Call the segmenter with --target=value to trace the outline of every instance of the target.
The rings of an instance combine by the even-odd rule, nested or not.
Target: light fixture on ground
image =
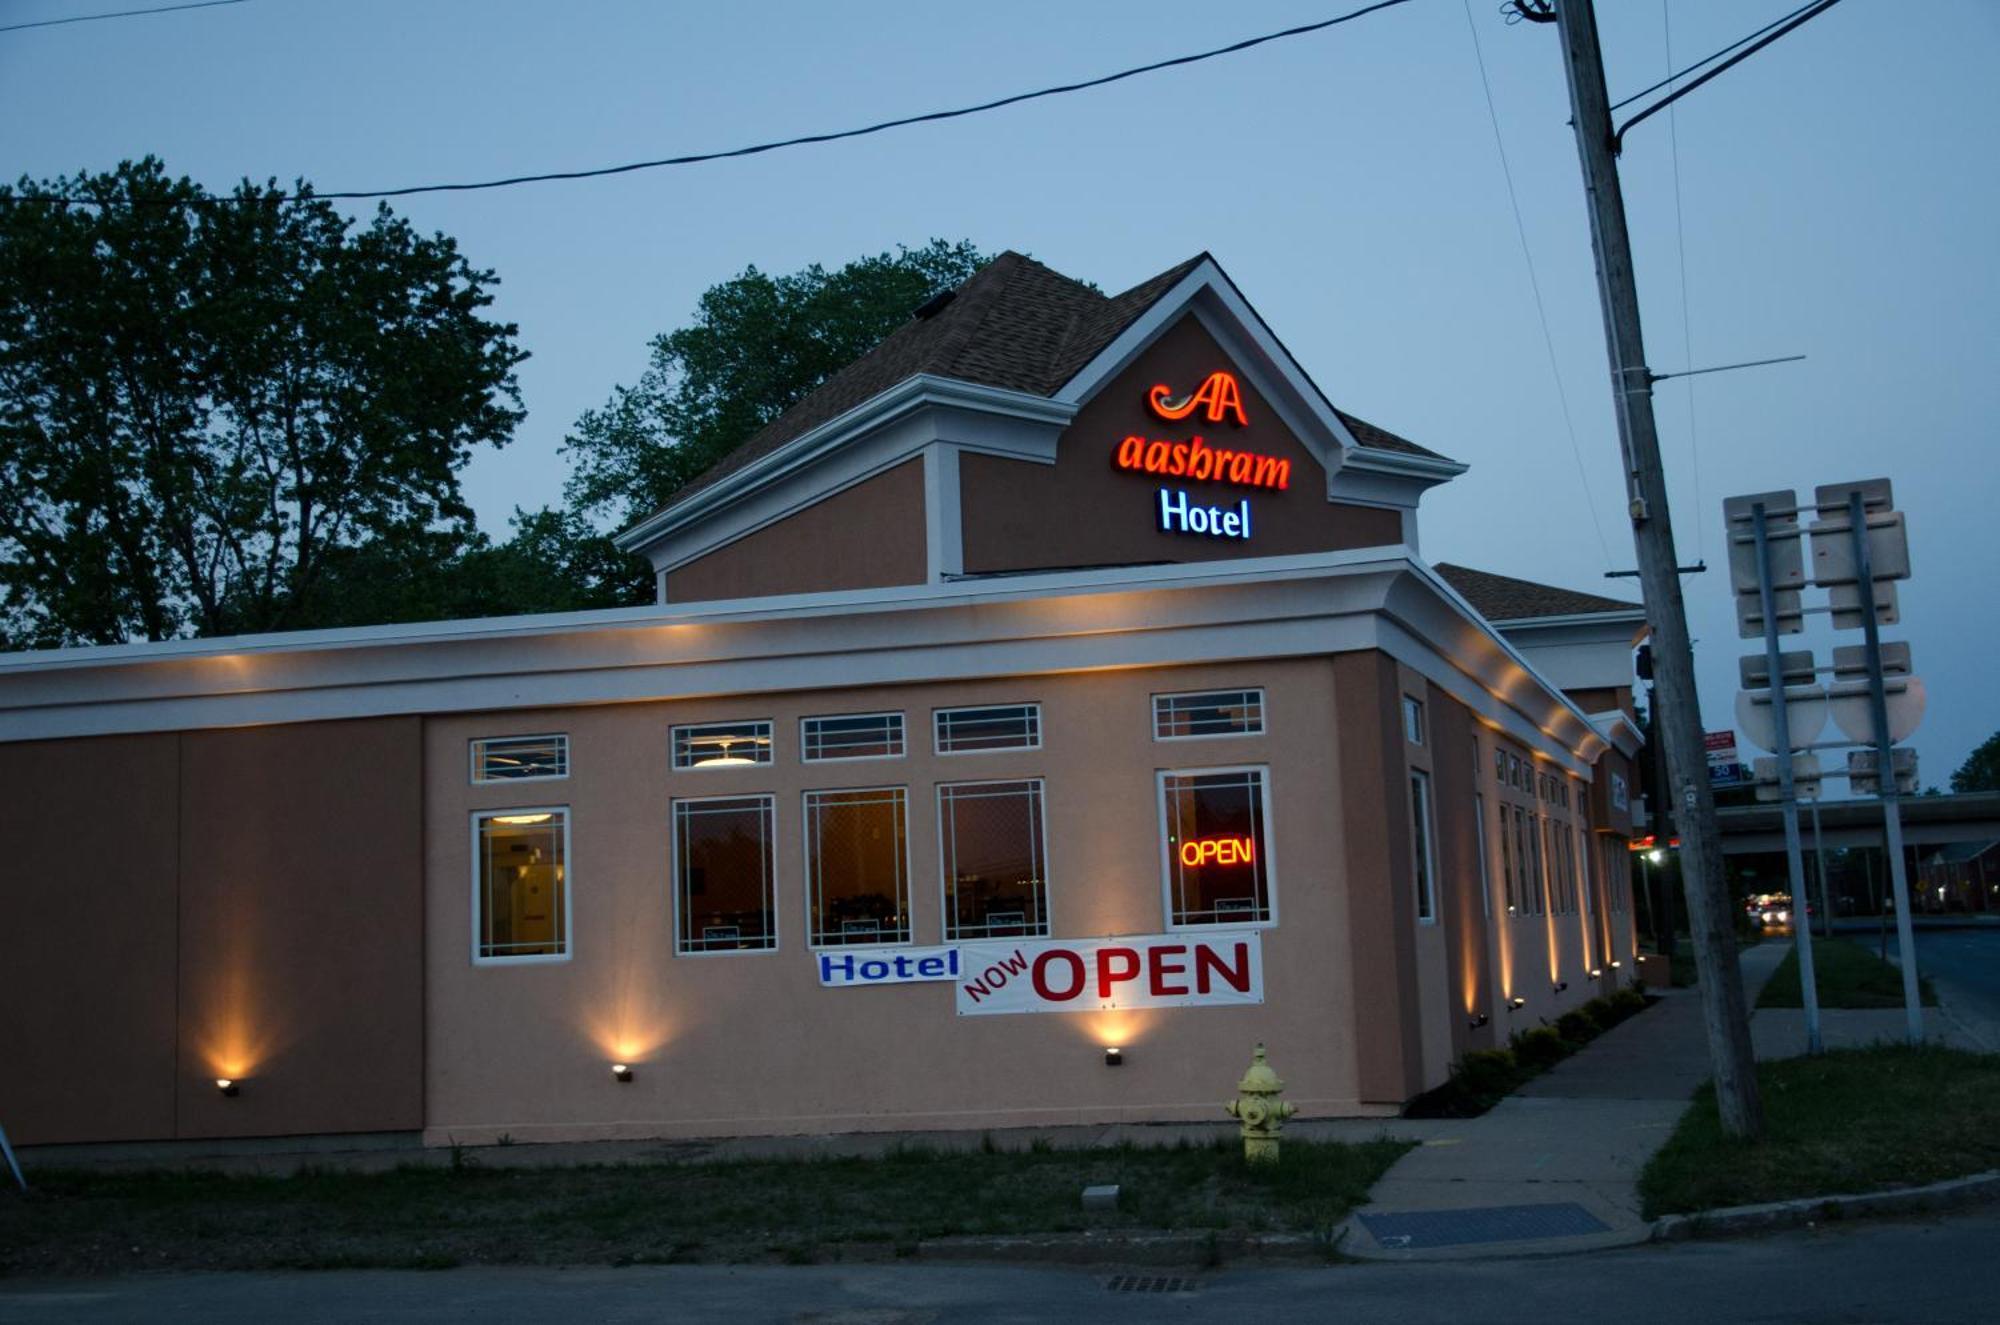
[[[1104,1051],[1104,1062],[1107,1067],[1118,1067],[1123,1065],[1123,1052],[1121,1046],[1107,1046]]]
[[[1554,982],[1552,988],[1554,993],[1559,994],[1567,990],[1568,986],[1567,981],[1559,980]]]
[[[1508,1000],[1507,1007],[1510,1012],[1517,1011],[1524,1007],[1527,1001],[1524,996],[1514,996]]]
[[[240,1082],[230,1078],[216,1078],[215,1085],[219,1093],[226,1098],[236,1098],[240,1093]]]
[[[616,1081],[622,1084],[630,1084],[634,1078],[633,1069],[629,1064],[618,1063],[611,1066],[612,1073]]]
[[[1592,968],[1589,972],[1590,978],[1595,979],[1600,978],[1603,974],[1603,968]]]
[[[1489,1024],[1490,1019],[1487,1013],[1477,1013],[1470,1018],[1469,1023],[1470,1029],[1476,1030],[1484,1027]]]

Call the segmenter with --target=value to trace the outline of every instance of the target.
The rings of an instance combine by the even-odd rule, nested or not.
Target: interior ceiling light
[[[740,755],[732,754],[730,747],[739,740],[747,740],[754,744],[768,743],[762,738],[724,736],[718,737],[700,738],[705,742],[711,742],[719,747],[720,753],[714,756],[696,759],[696,767],[748,766],[756,763],[753,759]]]
[[[492,821],[499,824],[508,825],[529,825],[543,823],[553,818],[551,811],[533,814],[502,815],[494,816]]]

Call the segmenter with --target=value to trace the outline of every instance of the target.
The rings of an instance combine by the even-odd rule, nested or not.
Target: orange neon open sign
[[[1231,866],[1251,864],[1255,862],[1255,843],[1252,837],[1215,837],[1189,840],[1182,843],[1178,854],[1184,867],[1194,868],[1206,865]]]

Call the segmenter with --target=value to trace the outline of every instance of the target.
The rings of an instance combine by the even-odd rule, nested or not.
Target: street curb
[[[1872,1193],[1815,1197],[1663,1217],[1653,1222],[1652,1237],[1656,1241],[1681,1241],[1696,1238],[1738,1235],[1795,1227],[1810,1223],[1876,1215],[1892,1215],[1943,1209],[2000,1200],[2000,1169],[1925,1186]]]
[[[1245,1258],[1320,1261],[1332,1258],[1339,1245],[1339,1238],[1328,1239],[1306,1234],[1268,1234],[1127,1230],[1103,1230],[1074,1234],[953,1237],[921,1240],[915,1247],[914,1259],[933,1261],[995,1261],[1081,1265],[1209,1266]]]

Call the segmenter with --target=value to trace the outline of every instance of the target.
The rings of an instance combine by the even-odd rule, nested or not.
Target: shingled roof
[[[914,375],[926,374],[1050,397],[1208,255],[1200,254],[1114,296],[1106,296],[1019,253],[1008,250],[978,270],[940,306],[934,300],[928,316],[914,316],[866,354],[842,369],[673,496],[673,505]],[[1363,448],[1438,458],[1437,453],[1336,409]]]
[[[1642,605],[1440,562],[1432,568],[1488,621],[1505,622],[1536,618],[1641,611]]]

